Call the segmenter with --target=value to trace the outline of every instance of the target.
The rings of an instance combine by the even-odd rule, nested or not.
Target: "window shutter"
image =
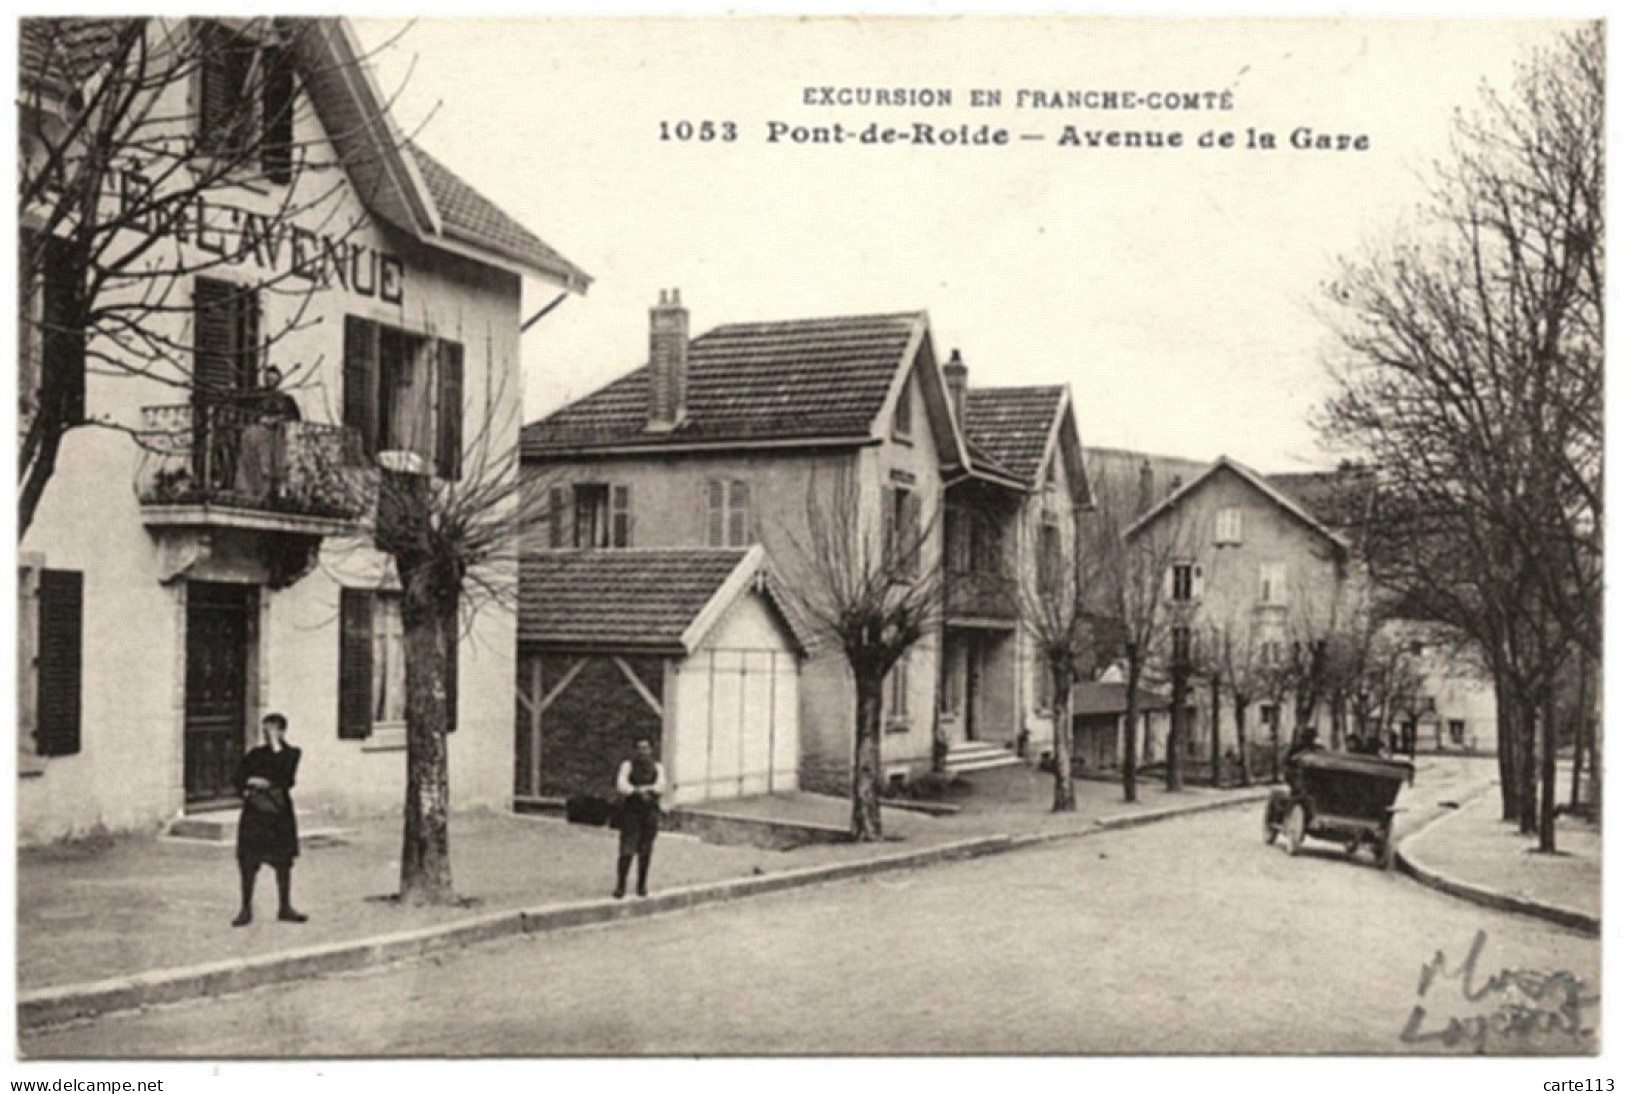
[[[726,546],[725,483],[721,480],[709,480],[707,484],[707,525],[706,540],[708,547]]]
[[[904,560],[905,572],[912,576],[918,573],[920,564],[921,542],[921,503],[919,495],[911,491],[906,491],[903,496],[904,533],[903,548],[906,553]]]
[[[295,102],[295,87],[292,63],[287,50],[280,46],[270,46],[263,53],[264,74],[262,112],[264,129],[261,150],[261,167],[271,182],[286,183],[292,179],[293,121]]]
[[[632,546],[632,516],[630,508],[630,488],[626,485],[614,485],[612,489],[612,546],[622,548]]]
[[[235,389],[239,391],[252,390],[258,383],[260,347],[260,300],[258,292],[240,288],[233,290],[234,317],[236,326],[236,356]]]
[[[728,492],[728,545],[733,546],[743,546],[749,543],[749,502],[750,496],[748,483],[736,480],[729,483]]]
[[[83,575],[78,571],[44,570],[40,574],[36,667],[37,681],[37,712],[35,732],[35,751],[40,756],[74,755],[81,750],[82,643],[83,623]]]
[[[1193,587],[1192,591],[1193,599],[1200,600],[1203,598],[1205,587],[1203,568],[1201,565],[1194,565],[1192,572],[1193,573],[1192,582]]]
[[[230,394],[236,388],[241,361],[239,351],[241,330],[237,318],[233,286],[228,283],[198,276],[194,281],[194,367],[193,384],[195,397],[202,401],[217,400]]]
[[[45,326],[42,361],[44,394],[60,409],[62,422],[77,423],[85,418],[85,335],[79,300],[83,291],[83,273],[66,242],[53,236],[47,243],[45,253],[45,287],[43,314]]]
[[[373,593],[368,590],[345,588],[341,590],[340,609],[339,686],[338,730],[340,739],[365,739],[371,735],[373,686]]]
[[[193,23],[193,32],[196,44],[198,76],[198,148],[204,153],[214,155],[230,151],[232,103],[232,60],[228,34],[217,24],[200,20]]]
[[[343,373],[343,424],[357,432],[365,455],[369,457],[376,455],[378,436],[378,324],[355,316],[346,316],[345,325]]]
[[[570,490],[565,486],[551,486],[549,490],[548,511],[547,515],[549,530],[548,543],[551,548],[561,548],[567,545],[571,537],[567,533],[566,524],[570,511]]]
[[[458,721],[460,640],[459,617],[454,611],[447,630],[447,652],[445,682],[447,700],[446,733],[456,732]]]
[[[438,346],[436,461],[437,473],[445,480],[458,480],[461,475],[464,406],[463,397],[464,372],[463,347],[457,342],[441,341]]]

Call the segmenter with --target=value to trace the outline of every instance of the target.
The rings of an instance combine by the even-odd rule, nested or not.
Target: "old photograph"
[[[14,1068],[19,1078],[115,1077],[86,1062],[609,1057],[1571,1057],[1519,1075],[1607,1092],[1602,1019],[1604,24],[1526,17],[468,15],[15,16],[17,485]]]

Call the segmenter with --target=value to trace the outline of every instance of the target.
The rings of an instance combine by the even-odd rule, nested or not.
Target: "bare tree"
[[[1127,700],[1123,782],[1125,801],[1137,801],[1137,720],[1139,716],[1139,689],[1148,671],[1163,663],[1173,624],[1170,575],[1174,561],[1191,556],[1194,540],[1178,507],[1142,523],[1143,506],[1133,487],[1092,467],[1091,476],[1095,508],[1085,516],[1081,568],[1084,592],[1097,635],[1111,638],[1126,666]],[[1177,762],[1173,755],[1176,741],[1170,731],[1170,762]]]
[[[1439,171],[1431,210],[1391,248],[1345,265],[1330,292],[1344,354],[1333,366],[1341,387],[1323,415],[1327,439],[1360,452],[1375,471],[1388,519],[1374,524],[1373,573],[1397,600],[1422,617],[1458,626],[1476,639],[1497,680],[1498,704],[1514,708],[1501,738],[1504,812],[1528,832],[1539,830],[1539,850],[1555,850],[1556,677],[1576,649],[1594,655],[1600,648],[1604,215],[1602,136],[1604,95],[1602,27],[1594,23],[1531,55],[1509,96],[1487,92],[1479,111],[1459,117],[1455,145]]]
[[[449,835],[450,779],[446,733],[456,727],[455,685],[460,639],[484,610],[518,610],[518,558],[525,532],[553,519],[551,493],[533,477],[521,481],[519,443],[520,410],[517,389],[507,378],[517,378],[517,362],[495,360],[487,338],[484,375],[491,379],[482,392],[464,395],[460,417],[422,415],[392,438],[393,449],[377,454],[379,467],[360,469],[352,465],[338,473],[359,503],[375,513],[371,536],[348,545],[355,556],[380,552],[389,558],[399,585],[404,656],[407,753],[399,899],[410,904],[439,904],[455,902]],[[443,367],[451,360],[462,373],[461,345],[431,340]],[[473,425],[467,435],[452,420]]]
[[[1252,781],[1246,723],[1248,709],[1265,688],[1264,674],[1254,613],[1245,610],[1233,618],[1224,618],[1209,624],[1204,657],[1205,668],[1217,685],[1229,693],[1232,706],[1239,764],[1239,778],[1242,786],[1250,786]]]
[[[53,474],[64,435],[79,426],[135,427],[86,406],[86,374],[131,377],[172,387],[199,435],[236,428],[229,400],[250,385],[271,345],[309,324],[306,305],[335,278],[349,283],[350,238],[363,221],[341,200],[356,161],[335,162],[320,128],[305,123],[311,109],[300,87],[354,77],[364,58],[336,62],[322,43],[334,31],[330,19],[242,19],[84,18],[23,20],[19,111],[20,331],[19,535],[27,533]],[[376,117],[359,117],[358,125],[387,133],[382,104]],[[384,293],[386,269],[373,277]]]
[[[938,631],[943,607],[943,569],[935,548],[937,513],[923,515],[916,492],[901,493],[897,511],[867,493],[855,467],[846,463],[832,475],[816,471],[809,475],[806,500],[807,537],[785,530],[800,579],[785,584],[784,593],[814,638],[840,649],[852,673],[855,687],[853,754],[851,777],[851,831],[859,841],[881,840],[881,744],[885,681],[899,660],[923,638]]]
[[[1024,570],[1016,584],[1022,621],[1051,680],[1055,772],[1052,812],[1070,812],[1076,809],[1071,747],[1071,696],[1079,665],[1091,656],[1092,644],[1091,616],[1078,554],[1084,531],[1084,513],[1076,510],[1071,551],[1061,539],[1039,540],[1032,564]]]

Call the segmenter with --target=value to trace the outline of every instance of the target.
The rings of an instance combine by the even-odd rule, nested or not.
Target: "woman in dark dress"
[[[278,920],[302,923],[308,919],[291,905],[291,869],[299,852],[297,824],[291,796],[301,755],[300,749],[286,743],[287,720],[282,714],[270,713],[262,721],[263,744],[249,751],[240,763],[233,782],[244,801],[238,831],[237,856],[241,879],[241,909],[232,926],[242,926],[251,922],[254,881],[261,863],[272,865],[276,875],[279,895]]]

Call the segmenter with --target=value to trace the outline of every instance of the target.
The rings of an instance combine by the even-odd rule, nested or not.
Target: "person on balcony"
[[[280,500],[287,484],[287,448],[286,423],[301,421],[299,406],[291,395],[280,389],[283,374],[275,365],[264,368],[261,386],[246,394],[241,403],[241,430],[235,489],[246,500],[256,502]]]

